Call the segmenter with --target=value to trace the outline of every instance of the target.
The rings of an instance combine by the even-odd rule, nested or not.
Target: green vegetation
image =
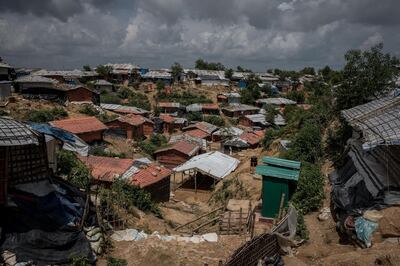
[[[83,114],[85,114],[89,116],[95,116],[99,114],[99,111],[91,105],[85,105],[81,108],[80,108],[79,112]]]
[[[87,188],[90,182],[91,176],[89,169],[76,157],[74,153],[69,151],[61,150],[58,155],[58,164],[57,174],[60,175],[65,176],[67,180],[76,186],[83,189]]]
[[[88,258],[84,257],[72,257],[71,260],[71,262],[67,265],[72,266],[92,266],[92,264],[89,260]]]
[[[124,259],[119,259],[111,257],[107,257],[107,266],[125,266],[127,265],[127,261]]]
[[[226,203],[230,200],[228,199],[248,199],[249,197],[249,193],[246,188],[243,184],[242,180],[241,182],[237,177],[235,177],[231,179],[224,179],[221,188],[214,192],[210,200],[216,204],[220,204],[226,207]]]
[[[145,94],[139,92],[135,92],[128,88],[120,88],[117,93],[112,92],[102,93],[100,96],[100,102],[102,103],[117,104],[121,104],[121,100],[128,99],[129,104],[126,105],[131,106],[132,106],[148,110],[152,109],[148,98]]]
[[[92,147],[91,152],[90,150],[91,155],[107,157],[117,158],[115,157],[122,158],[127,158],[127,155],[125,153],[121,153],[119,154],[109,151],[104,150],[104,148],[98,146],[93,148]]]
[[[209,116],[204,116],[203,121],[207,122],[216,126],[221,127],[225,125],[225,123],[224,119],[220,116],[212,115],[207,115]]]
[[[241,96],[241,102],[245,104],[254,104],[255,101],[261,97],[261,91],[258,85],[261,81],[259,77],[252,73],[245,80],[247,86],[246,88],[241,90],[240,92]]]
[[[303,91],[299,91],[294,90],[290,91],[287,95],[287,98],[292,100],[296,102],[301,104],[304,103],[305,99],[305,95]]]
[[[186,117],[187,118],[189,122],[196,121],[203,121],[203,116],[201,112],[191,112],[187,114]]]
[[[183,71],[183,68],[179,63],[175,62],[171,67],[172,77],[174,81],[178,80],[178,79],[180,75]]]
[[[356,50],[350,50],[345,55],[346,64],[342,72],[343,79],[340,86],[336,88],[337,108],[339,110],[347,109],[367,102],[386,93],[391,89],[394,88],[394,82],[399,73],[398,66],[400,62],[397,58],[389,54],[385,54],[382,52],[383,44],[379,44],[366,51]]]
[[[157,81],[156,86],[157,93],[162,93],[165,87],[165,83],[162,81]]]
[[[68,116],[68,114],[63,108],[55,107],[57,108],[38,110],[33,110],[29,112],[27,116],[27,120],[38,123],[43,123],[66,117]]]
[[[140,142],[139,146],[145,153],[152,156],[155,151],[160,148],[166,146],[168,141],[166,137],[164,135],[160,134],[154,134],[148,139],[144,141]]]
[[[90,66],[91,65],[84,65],[83,68],[84,71],[92,71],[92,70]]]
[[[226,79],[231,79],[233,75],[234,72],[233,69],[229,68],[230,69],[226,69],[224,75]]]
[[[161,218],[161,212],[157,205],[152,201],[149,193],[139,187],[135,185],[128,184],[125,180],[119,179],[115,179],[110,189],[102,189],[99,194],[103,204],[105,203],[111,206],[119,206],[128,209],[134,206],[141,210],[145,212],[151,212]]]
[[[96,68],[96,72],[103,78],[107,80],[110,76],[112,72],[112,68],[111,66],[99,65]]]
[[[169,94],[163,93],[158,93],[156,97],[156,100],[160,102],[164,101],[172,102],[176,102],[186,106],[191,104],[198,103],[212,103],[212,100],[211,100],[200,94],[195,94],[190,92],[186,92],[180,93],[174,92]]]
[[[305,241],[309,240],[309,232],[305,223],[303,214],[300,212],[298,212],[297,222],[296,233],[296,238],[299,240],[305,240]]]
[[[240,66],[237,66],[237,71],[240,72],[252,72],[252,70],[250,69],[246,69]]]
[[[203,59],[197,59],[195,63],[195,67],[196,69],[207,70],[216,70],[223,71],[225,70],[225,66],[222,63],[218,62],[217,63],[204,61]]]

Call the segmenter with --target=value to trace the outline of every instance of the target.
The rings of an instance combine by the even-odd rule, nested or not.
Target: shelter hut
[[[154,152],[153,157],[160,163],[170,169],[172,169],[177,166],[185,162],[191,158],[199,153],[200,147],[192,142],[182,140],[175,143],[169,147],[160,149]]]
[[[267,156],[262,159],[263,164],[256,167],[256,173],[262,176],[262,208],[261,213],[263,217],[275,219],[280,216],[283,209],[288,206],[288,203],[295,190],[299,176],[301,163],[296,161],[293,161]]]
[[[235,170],[240,162],[239,160],[217,151],[197,155],[188,161],[178,166],[173,169],[174,173],[174,182],[176,185],[175,178],[175,173],[182,173],[182,181],[181,185],[188,185],[189,187],[194,188],[197,194],[197,189],[208,189],[213,186],[218,182],[224,179],[228,175]],[[184,184],[184,176],[188,174],[189,180]]]

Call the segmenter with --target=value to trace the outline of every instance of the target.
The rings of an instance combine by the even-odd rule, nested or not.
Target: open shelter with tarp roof
[[[201,154],[192,158],[186,162],[178,166],[173,169],[174,173],[174,180],[175,178],[175,173],[182,172],[182,183],[183,185],[184,174],[188,174],[190,178],[194,181],[194,187],[196,192],[199,185],[206,187],[212,184],[207,184],[205,178],[200,179],[201,183],[198,183],[198,176],[207,177],[211,178],[214,186],[216,182],[222,180],[236,169],[240,162],[239,160],[217,151]]]

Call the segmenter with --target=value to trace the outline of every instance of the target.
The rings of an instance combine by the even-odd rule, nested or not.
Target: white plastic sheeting
[[[172,235],[161,235],[156,231],[151,234],[148,234],[143,231],[139,231],[135,229],[127,229],[125,230],[116,231],[111,235],[111,239],[118,242],[121,241],[138,241],[153,237],[157,238],[163,241],[172,241],[197,243],[206,242],[218,242],[218,235],[215,233],[209,233],[201,235],[186,236]]]
[[[188,161],[181,165],[173,169],[176,172],[180,172],[189,170],[194,169],[199,171],[204,174],[212,177],[218,179],[222,179],[229,174],[235,170],[240,162],[239,160],[217,151],[213,151],[215,152],[210,152],[199,155],[194,157]]]

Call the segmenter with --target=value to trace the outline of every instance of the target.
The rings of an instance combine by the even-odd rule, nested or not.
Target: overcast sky
[[[45,67],[52,69],[80,68],[85,64],[96,65],[111,62],[128,62],[151,68],[168,67],[174,62],[179,62],[186,67],[193,67],[195,59],[202,58],[208,61],[219,61],[229,67],[235,67],[239,65],[261,71],[271,68],[299,69],[305,66],[321,67],[327,64],[336,68],[341,67],[344,61],[343,56],[348,49],[364,49],[383,41],[386,50],[399,57],[400,39],[400,0],[290,0],[286,1],[270,0],[0,0],[0,56],[14,66]]]

